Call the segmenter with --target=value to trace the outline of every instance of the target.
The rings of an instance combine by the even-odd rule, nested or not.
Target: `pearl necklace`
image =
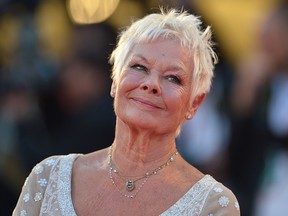
[[[166,167],[172,162],[174,161],[174,156],[178,155],[178,152],[173,153],[165,163],[151,171],[146,172],[144,175],[132,176],[126,176],[121,173],[116,167],[113,163],[112,158],[112,145],[109,150],[108,156],[109,158],[109,176],[113,184],[117,189],[118,192],[123,196],[127,198],[135,198],[138,193],[147,181],[150,176],[155,175],[161,170]],[[137,188],[133,194],[127,194],[122,191],[116,183],[113,174],[116,174],[125,181],[125,187],[128,192],[132,192],[135,188],[135,183],[140,180],[144,179],[141,183]],[[133,178],[137,178],[135,179],[133,181]]]

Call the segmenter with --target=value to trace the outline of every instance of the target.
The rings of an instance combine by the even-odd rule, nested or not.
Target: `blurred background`
[[[193,120],[186,123],[177,141],[178,149],[187,160],[204,172],[212,175],[231,189],[238,198],[243,216],[285,216],[288,211],[288,22],[288,2],[281,0],[158,0],[96,0],[92,1],[66,0],[0,0],[0,215],[11,215],[26,177],[36,163],[51,155],[77,152],[86,153],[110,146],[114,137],[115,116],[109,91],[111,82],[110,77],[111,67],[108,63],[108,57],[115,45],[117,32],[133,20],[158,10],[159,6],[181,8],[201,17],[204,23],[203,28],[211,24],[216,44],[215,48],[220,60],[215,69],[215,75],[212,90]]]

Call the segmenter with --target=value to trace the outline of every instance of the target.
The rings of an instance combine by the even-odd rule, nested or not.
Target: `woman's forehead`
[[[150,42],[143,42],[134,45],[130,52],[129,60],[138,60],[149,63],[153,64],[158,61],[158,62],[162,60],[164,61],[166,60],[165,64],[169,64],[169,67],[180,68],[178,69],[183,69],[192,63],[193,63],[192,56],[188,49],[182,46],[179,41],[171,40],[165,39],[167,40],[158,40]]]

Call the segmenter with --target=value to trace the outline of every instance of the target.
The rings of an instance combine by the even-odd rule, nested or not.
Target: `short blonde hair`
[[[150,14],[135,22],[120,33],[117,45],[110,57],[110,63],[113,64],[112,78],[116,83],[120,80],[121,73],[126,62],[130,52],[135,44],[154,41],[160,38],[177,38],[183,47],[188,48],[194,61],[194,70],[190,72],[193,74],[192,80],[192,96],[197,96],[210,91],[213,76],[214,64],[217,63],[217,56],[213,50],[213,44],[211,40],[211,30],[209,25],[203,32],[201,28],[202,23],[199,18],[185,11],[178,11],[174,9],[171,9],[167,11],[160,9],[161,13]]]

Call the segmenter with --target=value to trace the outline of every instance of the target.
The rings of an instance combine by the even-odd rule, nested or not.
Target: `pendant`
[[[132,180],[127,180],[126,183],[126,190],[128,191],[132,191],[135,187],[134,181]]]

